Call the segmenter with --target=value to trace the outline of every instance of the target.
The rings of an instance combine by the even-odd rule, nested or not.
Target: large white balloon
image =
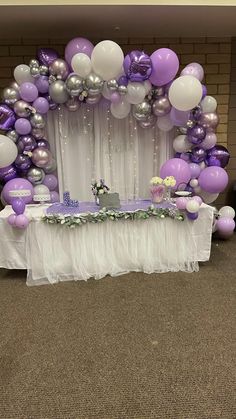
[[[29,66],[24,64],[21,64],[17,66],[14,71],[14,77],[16,81],[19,85],[25,82],[35,83],[35,79],[32,76],[30,72],[30,68]]]
[[[166,115],[161,117],[158,117],[157,121],[157,125],[159,129],[166,132],[170,131],[173,127],[174,126],[170,118],[169,114]]]
[[[91,73],[92,67],[91,61],[89,57],[86,54],[82,53],[78,53],[74,55],[71,62],[71,66],[75,73],[79,75],[80,77],[85,78]]]
[[[4,167],[8,166],[14,162],[17,156],[18,152],[16,144],[8,137],[4,135],[0,135],[0,168],[4,168]]]
[[[181,76],[172,82],[169,91],[169,99],[172,105],[177,109],[181,111],[186,111],[190,110],[199,104],[202,96],[202,86],[199,80],[193,76],[185,75],[186,76]]]
[[[119,45],[114,42],[109,40],[105,40],[98,43],[94,48],[92,52],[91,58],[92,68],[95,73],[102,77],[105,81],[116,78],[120,73],[123,64],[124,56],[123,52]]]
[[[230,206],[226,206],[222,207],[219,211],[219,214],[223,217],[232,218],[232,220],[235,216],[235,210]]]
[[[179,135],[174,139],[173,143],[173,147],[175,151],[180,153],[185,152],[186,152],[191,149],[191,144],[188,140],[187,136],[185,135]]]
[[[203,112],[206,113],[211,113],[216,111],[217,106],[217,102],[215,98],[207,95],[201,102],[201,107]]]
[[[118,119],[122,119],[128,116],[129,112],[130,112],[131,106],[125,99],[121,99],[120,102],[111,104],[111,112],[114,117]]]
[[[127,92],[126,99],[129,103],[133,104],[137,104],[141,103],[144,99],[146,95],[146,91],[144,86],[142,83],[136,82],[130,82],[127,87]]]
[[[202,190],[201,191],[199,194],[200,196],[206,204],[209,204],[213,202],[218,198],[219,194],[220,193],[209,193]]]

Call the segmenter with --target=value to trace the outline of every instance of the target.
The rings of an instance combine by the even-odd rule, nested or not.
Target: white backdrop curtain
[[[115,119],[110,112],[108,101],[103,100],[94,107],[84,104],[75,112],[70,112],[63,106],[57,110],[48,113],[47,132],[52,151],[57,160],[57,167],[59,182],[59,187],[61,198],[64,191],[70,191],[72,199],[91,200],[91,180],[103,178],[111,189],[112,192],[119,192],[121,199],[149,198],[149,182],[151,177],[159,174],[159,169],[162,163],[172,156],[172,132],[165,133],[159,130],[157,126],[149,129],[141,129],[131,114],[123,120]]]

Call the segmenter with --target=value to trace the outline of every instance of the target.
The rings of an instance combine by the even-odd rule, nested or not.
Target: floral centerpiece
[[[164,179],[161,178],[156,176],[151,179],[150,184],[150,190],[152,198],[152,202],[157,203],[161,203],[165,197],[166,195],[167,199],[170,199],[171,189],[172,188],[176,185],[176,181],[174,177],[173,176],[169,176]]]
[[[99,182],[95,180],[91,183],[91,188],[93,195],[94,195],[96,204],[99,204],[99,195],[105,194],[106,193],[110,190],[108,186],[106,185],[104,180],[102,179],[101,178]]]

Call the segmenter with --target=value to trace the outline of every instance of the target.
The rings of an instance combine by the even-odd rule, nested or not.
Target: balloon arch
[[[182,70],[179,77],[175,78],[179,69],[179,60],[175,52],[167,48],[161,48],[148,55],[142,51],[132,51],[125,56],[119,45],[111,40],[105,40],[94,46],[89,40],[82,38],[74,38],[66,46],[64,59],[60,58],[55,50],[48,48],[40,48],[36,59],[32,59],[28,65],[20,64],[14,69],[14,82],[3,91],[3,100],[0,106],[0,128],[4,133],[0,138],[0,181],[4,185],[1,198],[4,203],[13,203],[10,191],[29,190],[29,195],[22,198],[25,203],[31,203],[34,195],[50,193],[51,203],[60,200],[57,191],[56,163],[51,153],[49,143],[45,137],[45,116],[49,110],[53,110],[63,104],[72,112],[77,110],[83,102],[94,106],[104,97],[109,100],[112,115],[119,119],[126,118],[131,111],[141,128],[148,129],[157,124],[160,130],[168,131],[178,126],[178,134],[172,143],[176,153],[174,158],[167,161],[161,168],[161,176],[174,176],[178,184],[183,182],[188,190],[201,197],[206,203],[212,203],[228,184],[228,175],[224,169],[229,159],[229,152],[224,146],[216,145],[217,139],[215,132],[219,119],[216,112],[217,102],[212,96],[207,95],[207,88],[201,83],[204,77],[204,70],[199,63],[191,63]]]

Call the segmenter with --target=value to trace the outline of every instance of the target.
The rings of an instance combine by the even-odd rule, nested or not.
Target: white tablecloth
[[[9,205],[0,213],[0,266],[9,269],[28,269],[27,285],[36,285],[48,283],[55,283],[61,280],[81,279],[86,280],[91,277],[101,278],[108,274],[114,276],[133,271],[142,271],[146,273],[174,271],[183,271],[192,272],[198,270],[198,261],[207,261],[210,256],[213,214],[213,208],[206,205],[201,206],[198,220],[192,222],[187,219],[183,222],[167,218],[158,220],[154,219],[129,221],[121,220],[115,222],[109,221],[97,224],[88,224],[72,229],[65,226],[45,224],[40,219],[47,205],[27,206],[27,212],[31,219],[29,226],[26,230],[20,230],[10,227],[7,223],[7,216],[13,211]]]

